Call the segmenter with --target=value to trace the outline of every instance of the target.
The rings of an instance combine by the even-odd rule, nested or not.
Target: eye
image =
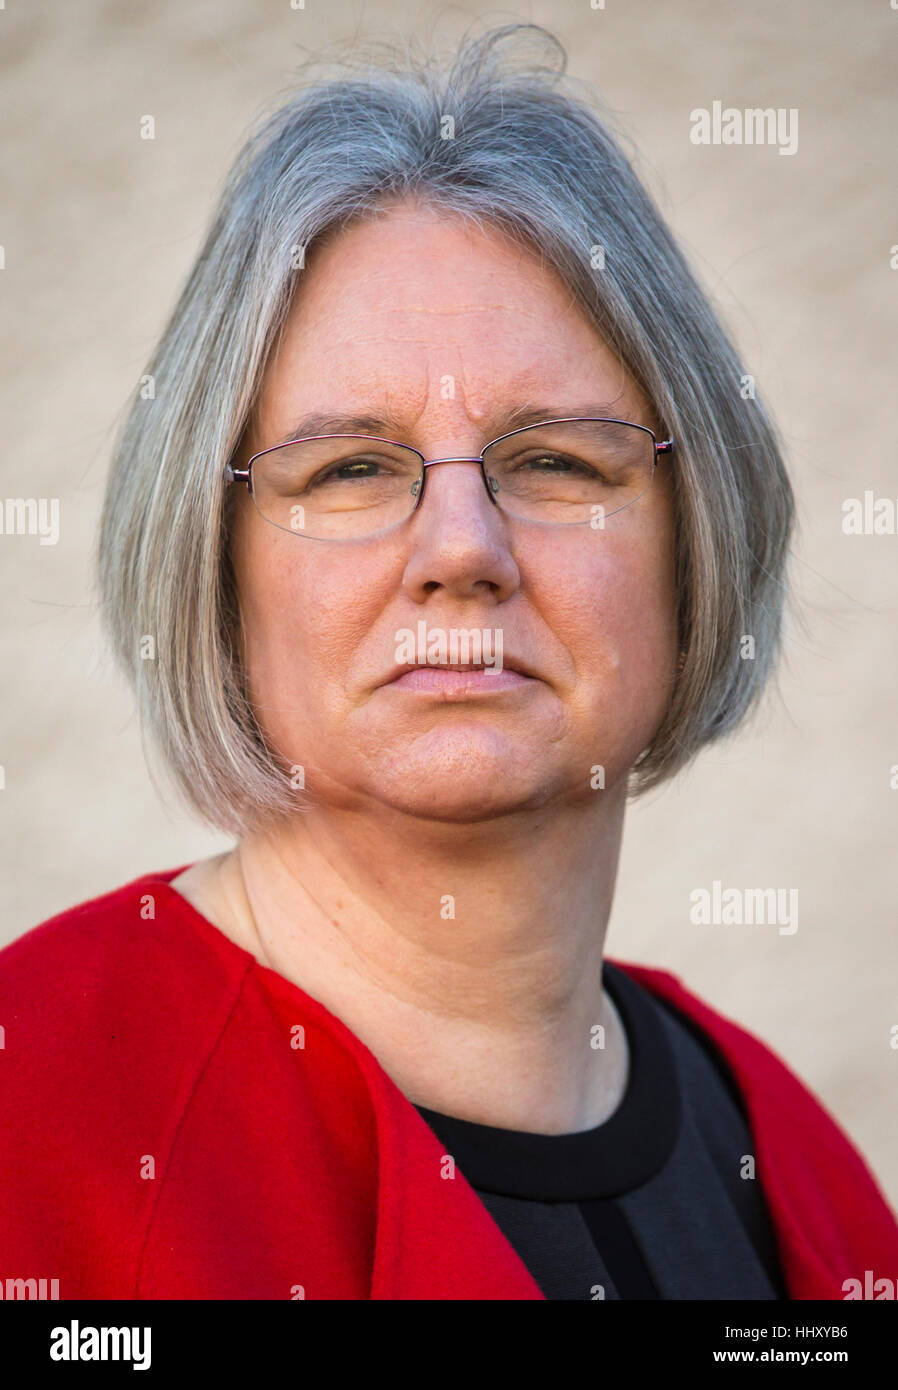
[[[552,473],[578,473],[584,476],[594,477],[598,476],[595,469],[589,464],[572,456],[555,453],[541,452],[522,461],[517,468],[531,468],[537,471]]]
[[[369,459],[356,459],[339,464],[331,470],[331,476],[336,476],[342,478],[354,478],[372,476],[378,471],[381,465],[377,461]]]
[[[355,458],[332,464],[325,468],[310,481],[312,486],[324,482],[361,480],[379,476],[383,470],[384,463],[389,461],[366,458]]]

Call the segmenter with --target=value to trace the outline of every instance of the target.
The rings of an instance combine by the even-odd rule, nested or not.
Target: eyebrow
[[[277,444],[285,444],[301,438],[332,434],[362,434],[375,435],[400,442],[404,429],[395,418],[367,415],[333,414],[316,412],[302,417]],[[623,418],[615,413],[615,406],[607,403],[591,403],[583,406],[566,406],[562,407],[521,405],[496,417],[495,432],[489,438],[497,438],[512,430],[554,419],[575,418]]]
[[[379,434],[400,428],[397,422],[371,415],[350,415],[315,413],[303,417],[277,444],[292,442],[297,439],[318,435],[353,433]]]

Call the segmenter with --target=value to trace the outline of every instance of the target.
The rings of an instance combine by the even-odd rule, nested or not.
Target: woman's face
[[[348,542],[321,542],[275,528],[258,514],[243,486],[235,515],[233,557],[241,608],[250,699],[269,744],[288,765],[302,764],[312,801],[352,807],[382,803],[417,816],[461,822],[603,794],[591,787],[591,769],[601,764],[607,790],[620,782],[655,732],[669,701],[677,654],[672,492],[663,459],[647,492],[600,528],[541,525],[507,516],[489,500],[478,465],[447,462],[431,469],[419,510],[387,534]],[[417,448],[427,458],[478,455],[521,407],[539,408],[544,417],[608,415],[654,427],[649,404],[551,269],[496,230],[478,231],[454,216],[404,202],[332,236],[308,258],[278,350],[269,361],[242,458],[283,440],[309,414],[370,417],[383,425],[366,429]],[[397,633],[437,628],[501,631],[504,668],[520,663],[530,675],[464,680],[446,673],[426,687],[397,677]]]

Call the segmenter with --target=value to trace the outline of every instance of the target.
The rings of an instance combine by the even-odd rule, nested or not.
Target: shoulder
[[[776,1052],[746,1027],[723,1014],[685,986],[679,977],[668,971],[616,961],[616,965],[677,1017],[689,1032],[733,1079],[743,1104],[755,1119],[771,1119],[779,1113],[803,1127],[810,1127],[818,1139],[837,1130],[835,1121],[811,1090]]]
[[[10,1270],[47,1272],[68,1297],[135,1297],[141,1254],[154,1209],[158,1175],[163,1182],[183,1120],[240,999],[253,960],[192,911],[167,882],[178,871],[142,877],[62,913],[32,929],[0,952],[0,1115],[0,1188],[15,1198],[0,1204],[0,1249]]]
[[[679,977],[669,971],[615,960],[615,965],[675,1015],[704,1046],[732,1064],[736,1059],[739,1072],[745,1075],[760,1069],[768,1073],[776,1073],[786,1085],[790,1079],[797,1086],[802,1084],[779,1056],[748,1029],[717,1010],[685,986]]]
[[[49,1079],[75,1069],[84,1078],[96,1067],[129,1065],[137,1075],[162,1069],[177,1050],[202,1045],[212,1036],[236,998],[250,961],[194,914],[167,883],[177,870],[141,877],[65,911],[31,929],[0,952],[0,1022],[4,1030],[7,1080],[31,1084],[43,1069]]]
[[[898,1259],[898,1223],[877,1181],[863,1157],[825,1105],[771,1048],[746,1028],[712,1008],[669,972],[615,961],[616,965],[705,1037],[728,1068],[736,1084],[751,1131],[758,1175],[773,1217],[793,1297],[842,1297],[843,1282],[869,1267],[885,1270]]]

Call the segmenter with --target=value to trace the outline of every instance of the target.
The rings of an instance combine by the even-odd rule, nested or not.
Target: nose
[[[509,597],[520,586],[520,573],[510,548],[508,523],[488,492],[480,459],[446,450],[428,464],[425,470],[424,493],[407,529],[410,549],[403,580],[405,591],[418,603],[440,587],[456,598],[492,596],[498,603]]]
[[[427,471],[437,465],[453,463],[461,463],[476,464],[480,470],[481,476],[491,502],[495,501],[482,456],[451,456],[433,458],[425,461],[424,465],[425,473],[424,483],[426,487]]]

